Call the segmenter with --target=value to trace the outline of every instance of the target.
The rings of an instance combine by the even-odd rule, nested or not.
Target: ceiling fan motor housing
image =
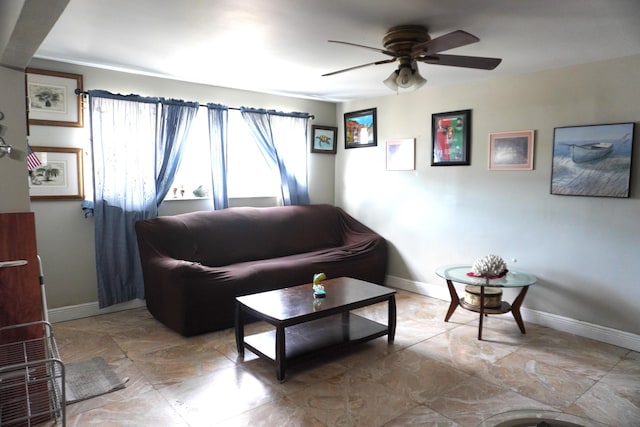
[[[396,52],[398,57],[406,56],[410,57],[414,45],[422,43],[430,40],[426,27],[418,25],[403,25],[390,28],[383,38],[383,44],[385,48],[390,51]]]

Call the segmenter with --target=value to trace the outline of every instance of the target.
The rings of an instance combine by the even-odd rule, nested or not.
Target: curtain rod
[[[86,96],[90,95],[88,91],[84,91],[77,88],[74,91],[75,95],[81,96],[79,95]],[[227,109],[240,111],[241,109],[242,108],[234,107],[226,107],[229,108]],[[315,119],[315,115],[308,114],[308,116],[311,120]],[[207,105],[205,104],[199,104],[200,107],[207,107]]]

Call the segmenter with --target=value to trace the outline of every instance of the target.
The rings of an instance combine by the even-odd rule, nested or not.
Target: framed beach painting
[[[470,146],[471,110],[462,110],[451,112],[432,114],[432,139],[431,162],[431,166],[441,166],[470,165]]]
[[[336,141],[337,127],[324,126],[318,125],[312,125],[312,133],[311,152],[315,153],[336,154],[337,148]]]
[[[560,127],[554,129],[553,151],[551,185],[551,194],[558,195],[609,197],[627,198],[630,194],[631,161],[633,149],[634,123],[618,123],[597,125]]]
[[[75,93],[76,89],[83,91],[82,75],[31,68],[26,68],[26,84],[28,121],[30,125],[64,126],[73,127],[83,127],[83,110],[82,106],[83,98]]]
[[[534,130],[521,131],[493,133],[489,134],[489,170],[533,170],[534,139]]]
[[[369,109],[346,113],[344,114],[345,146],[346,149],[364,147],[377,146],[377,137],[376,108]]]

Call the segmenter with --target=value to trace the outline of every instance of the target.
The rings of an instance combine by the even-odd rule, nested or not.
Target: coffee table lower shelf
[[[290,326],[285,328],[285,360],[278,360],[276,353],[276,329],[244,337],[244,347],[275,364],[284,377],[284,372],[287,365],[312,357],[316,357],[324,353],[371,340],[389,334],[388,326],[357,315],[352,313],[344,313]]]

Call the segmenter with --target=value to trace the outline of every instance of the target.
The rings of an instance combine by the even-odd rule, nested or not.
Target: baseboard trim
[[[145,306],[145,301],[137,299],[131,301],[100,309],[97,301],[89,303],[50,309],[48,310],[49,320],[51,323],[55,323],[78,319],[88,317],[105,314],[137,308]]]
[[[524,321],[565,332],[636,351],[640,351],[640,335],[635,334],[577,320],[553,314],[530,309],[522,308],[521,313]],[[436,285],[413,281],[393,276],[387,276],[386,284],[392,287],[447,301],[450,301],[450,296],[446,287]]]

